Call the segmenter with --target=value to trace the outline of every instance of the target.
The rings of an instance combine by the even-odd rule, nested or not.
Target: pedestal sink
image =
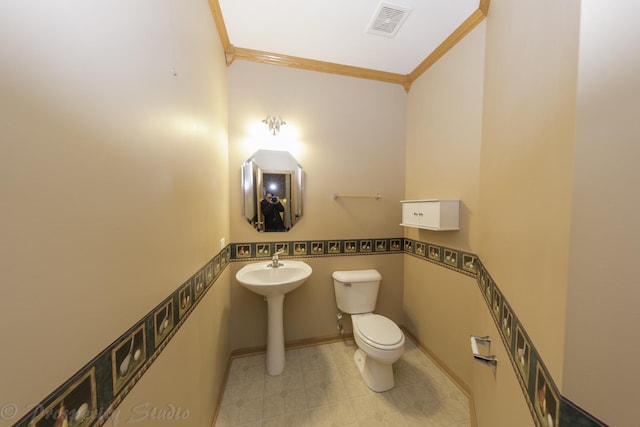
[[[265,261],[248,264],[238,271],[235,278],[241,285],[253,292],[266,297],[268,312],[268,331],[266,361],[267,371],[272,376],[279,375],[284,370],[285,360],[283,318],[283,303],[285,294],[295,289],[305,282],[312,272],[311,266],[301,261],[285,260],[280,262],[275,261],[279,267],[273,267],[273,263],[269,263]]]

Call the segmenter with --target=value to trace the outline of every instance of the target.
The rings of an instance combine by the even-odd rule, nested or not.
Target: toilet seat
[[[359,316],[357,322],[357,332],[361,339],[370,345],[379,349],[386,350],[393,350],[401,347],[404,343],[404,335],[398,326],[391,320],[383,316],[375,314],[369,314],[371,315]]]

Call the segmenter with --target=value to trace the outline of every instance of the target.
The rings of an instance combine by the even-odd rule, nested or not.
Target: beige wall
[[[2,286],[0,309],[5,326],[1,329],[2,355],[0,402],[18,405],[16,417],[1,422],[13,422],[64,382],[157,305],[219,251],[219,237],[230,238],[227,209],[228,189],[226,65],[206,2],[184,3],[169,0],[160,2],[68,4],[4,2],[0,8],[0,140],[0,195],[3,207],[0,213],[0,282]],[[145,378],[146,383],[161,382],[170,371],[181,370],[186,379],[196,375],[204,381],[190,384],[193,392],[208,397],[205,405],[191,410],[210,417],[223,371],[217,358],[228,354],[228,273],[221,279],[194,316],[207,326],[182,329],[175,338],[201,354],[181,357],[171,346]],[[182,386],[166,390],[147,389],[143,399],[175,400],[183,390]],[[208,364],[189,364],[193,357],[209,360]],[[216,312],[200,313],[206,307],[216,307]],[[192,343],[207,340],[197,351]],[[133,393],[127,404],[143,397]]]
[[[401,217],[399,201],[403,198],[404,172],[405,110],[406,94],[400,85],[379,82],[241,61],[235,61],[229,69],[229,132],[231,197],[230,201],[231,229],[234,241],[243,242],[273,240],[320,239],[362,237],[397,237],[403,232],[399,226]],[[302,220],[287,234],[257,233],[241,217],[240,165],[258,149],[271,149],[289,151],[305,169],[304,214]],[[270,135],[262,121],[268,114],[279,114],[287,123],[277,137]],[[332,193],[360,193],[373,194],[378,192],[382,195],[382,199],[332,199]]]
[[[414,83],[408,98],[406,198],[457,198],[461,199],[460,232],[436,232],[407,228],[404,236],[475,253],[479,251],[480,223],[481,214],[479,206],[483,93],[485,54],[486,23],[482,23]],[[508,351],[502,342],[483,297],[474,279],[411,256],[405,256],[404,309],[405,325],[434,356],[438,358],[474,397],[475,410],[478,426],[526,426],[534,423],[514,370],[509,362]],[[469,335],[493,337],[490,353],[496,355],[499,361],[498,371],[472,360],[470,349]]]
[[[448,198],[461,199],[460,231],[437,232],[407,228],[404,233],[407,237],[472,252],[477,250],[478,228],[478,180],[480,148],[485,25],[483,22],[413,84],[408,99],[406,193],[406,199]],[[406,325],[424,346],[447,365],[469,388],[472,383],[471,371],[472,366],[469,354],[469,335],[476,332],[472,329],[473,296],[478,290],[474,280],[430,263],[407,256],[405,260],[405,282],[404,305]]]
[[[637,381],[640,371],[635,357],[640,350],[636,330],[640,320],[637,304],[640,294],[635,266],[640,253],[638,246],[640,239],[640,204],[635,186],[640,149],[637,143],[640,130],[637,114],[640,109],[640,87],[637,76],[640,70],[640,56],[630,41],[640,38],[636,17],[640,11],[640,4],[630,1],[622,2],[624,6],[613,8],[596,1],[582,0],[581,7],[580,47],[577,128],[569,274],[569,282],[563,390],[567,397],[611,425],[632,425],[637,423],[636,407],[640,397]]]
[[[480,173],[480,245],[477,252],[524,326],[558,386],[562,388],[562,369],[564,354],[565,322],[574,148],[579,11],[579,0],[560,2],[552,0],[517,2],[505,0],[496,0],[491,3],[490,15],[487,21],[482,143]]]
[[[631,162],[637,157],[629,142],[637,127],[629,113],[638,110],[632,95],[638,89],[632,73],[639,68],[636,58],[621,48],[632,30],[619,32],[621,40],[610,39],[611,27],[620,28],[621,17],[583,6],[581,26],[580,2],[513,2],[494,0],[486,24],[486,45],[483,60],[474,59],[470,46],[474,36],[484,38],[484,27],[476,30],[415,83],[409,98],[407,136],[407,198],[430,197],[419,192],[441,193],[459,181],[445,179],[450,171],[433,164],[438,157],[452,160],[446,166],[470,182],[465,196],[476,202],[466,222],[470,230],[460,238],[409,229],[406,236],[464,248],[477,252],[527,330],[562,393],[607,422],[626,424],[632,419],[627,410],[638,397],[633,380],[633,369],[625,356],[637,352],[637,345],[626,336],[629,330],[618,326],[637,323],[636,310],[626,302],[638,299],[629,286],[632,274],[621,266],[638,252],[631,247],[636,229],[633,203],[618,211],[593,200],[593,193],[603,193],[628,199],[628,191],[618,183],[633,181]],[[470,368],[455,353],[466,350],[439,336],[436,324],[447,323],[451,334],[466,335],[471,321],[473,334],[499,336],[482,298],[473,287],[472,296],[460,296],[457,278],[440,278],[433,268],[409,259],[405,261],[405,323],[418,334],[421,340],[465,381],[469,381],[475,397],[478,425],[523,425],[533,423],[504,345],[497,339],[491,345],[500,362],[496,373],[477,363]],[[483,90],[461,102],[463,88],[477,76],[472,65],[481,68]],[[470,117],[456,129],[456,106]],[[578,76],[581,80],[578,111],[582,116],[576,128],[576,99]],[[480,155],[472,133],[482,128]],[[601,254],[604,241],[622,249]],[[604,66],[616,68],[622,72],[607,77]],[[468,135],[450,142],[447,138],[452,132]],[[469,155],[449,156],[449,146]],[[436,295],[446,308],[427,302]],[[628,4],[624,13],[627,26],[632,22]],[[580,26],[581,64],[578,74],[578,45]],[[432,147],[429,141],[438,139],[449,143]],[[613,229],[592,226],[605,222],[615,225]],[[475,125],[474,112],[482,114],[481,125]],[[475,310],[470,320],[464,308]],[[470,146],[465,150],[457,146],[463,141]],[[461,308],[450,300],[469,305]],[[574,154],[576,165],[574,189]]]
[[[426,72],[412,85],[407,102],[407,146],[406,150],[405,199],[424,199],[435,198],[460,200],[460,231],[438,232],[405,228],[406,237],[440,244],[462,250],[472,251],[477,249],[478,235],[478,185],[481,133],[485,23],[481,24]]]
[[[474,280],[453,271],[411,256],[405,256],[404,267],[405,274],[404,295],[404,314],[406,327],[426,349],[445,365],[461,382],[461,386],[470,391],[472,362],[469,351],[469,337],[473,332],[473,312],[474,294],[478,292]]]
[[[405,130],[406,94],[401,86],[397,85],[241,61],[235,61],[229,69],[230,218],[233,242],[313,240],[388,237],[402,236],[400,202],[404,194]],[[285,298],[285,341],[336,335],[336,306],[331,275],[332,271],[342,269],[378,268],[384,276],[377,309],[402,324],[402,272],[400,255],[315,258],[306,260],[315,269],[308,282]],[[257,233],[241,216],[240,165],[258,149],[286,150],[292,153],[305,170],[304,216],[288,233]],[[266,306],[261,297],[252,294],[232,281],[232,347],[236,349],[266,345]],[[276,137],[270,135],[261,120],[268,114],[280,114],[287,123]],[[382,199],[332,199],[332,193],[352,193],[373,194],[378,192],[382,195]],[[242,265],[234,263],[232,267],[234,274]]]

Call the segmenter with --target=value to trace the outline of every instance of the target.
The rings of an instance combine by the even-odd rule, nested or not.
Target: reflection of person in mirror
[[[264,198],[261,202],[261,211],[264,216],[265,231],[286,231],[280,212],[284,212],[284,207],[278,197],[269,192],[266,192]]]

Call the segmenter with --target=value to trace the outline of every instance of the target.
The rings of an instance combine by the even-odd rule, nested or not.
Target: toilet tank
[[[332,274],[337,305],[342,312],[350,314],[368,313],[374,311],[376,304],[377,296],[381,279],[381,274],[376,270],[370,269],[368,270],[336,271]]]

